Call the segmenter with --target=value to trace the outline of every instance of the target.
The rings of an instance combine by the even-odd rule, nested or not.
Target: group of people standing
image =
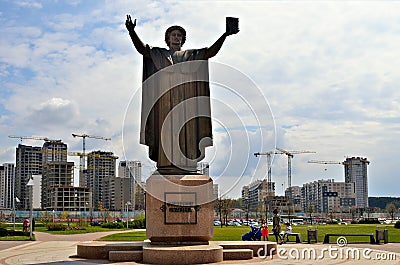
[[[288,236],[292,233],[292,228],[289,222],[285,223],[286,228],[285,232],[281,233],[281,218],[279,214],[278,215],[278,210],[276,207],[273,211],[272,226],[272,231],[277,243],[281,244],[286,242],[285,239],[288,240]],[[263,220],[261,228],[262,238],[264,241],[268,240],[269,232],[268,225],[266,221],[267,220]]]

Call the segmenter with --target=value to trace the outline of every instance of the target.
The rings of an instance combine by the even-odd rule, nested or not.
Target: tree
[[[43,212],[40,212],[39,221],[46,225],[50,222],[53,221],[53,215],[47,211]]]
[[[98,206],[97,207],[100,212],[100,215],[101,217],[104,221],[105,223],[107,220],[108,215],[109,217],[109,212],[107,208],[103,207],[103,204],[100,202],[98,202]]]
[[[70,215],[68,211],[64,211],[60,214],[60,218],[63,220],[67,220],[68,228],[70,225]]]
[[[356,206],[352,206],[350,209],[352,217],[352,221],[353,220],[355,219],[355,215],[357,211],[357,210]]]
[[[311,226],[313,223],[313,218],[312,214],[314,211],[314,207],[311,205],[308,206],[309,217],[310,215]]]
[[[222,212],[224,216],[225,227],[226,226],[228,225],[227,219],[228,221],[228,216],[230,215],[231,211],[231,203],[232,205],[231,199],[223,199],[222,202]]]
[[[388,203],[386,206],[386,211],[390,214],[391,218],[391,220],[394,220],[394,214],[396,213],[397,209],[394,203]]]
[[[221,229],[223,225],[222,218],[222,213],[223,203],[222,203],[223,201],[221,197],[220,196],[217,200],[215,205],[216,209],[216,210],[219,214],[219,218]]]

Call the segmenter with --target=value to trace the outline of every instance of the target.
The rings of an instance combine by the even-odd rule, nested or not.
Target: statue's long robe
[[[177,51],[173,53],[166,49],[147,46],[149,50],[150,57],[143,56],[142,118],[141,116],[141,124],[140,143],[149,146],[149,158],[157,163],[157,169],[176,167],[186,171],[196,171],[197,162],[204,158],[205,147],[212,145],[212,136],[209,81],[208,72],[208,62],[206,56],[206,48],[195,50]]]

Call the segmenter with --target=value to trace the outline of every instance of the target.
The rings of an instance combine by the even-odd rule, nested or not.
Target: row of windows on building
[[[128,201],[131,209],[144,209],[144,200],[143,183],[141,177],[141,161],[120,161],[118,167],[118,177],[116,164],[118,157],[114,156],[112,152],[96,151],[87,154],[87,163],[80,168],[79,175],[79,187],[74,187],[74,162],[67,162],[67,144],[59,141],[46,141],[42,147],[24,145],[19,144],[16,150],[16,163],[6,163],[0,166],[0,208],[30,209],[30,192],[27,186],[29,179],[34,178],[36,186],[40,186],[39,192],[33,192],[33,207],[45,210],[54,210],[58,211],[71,210],[84,211],[88,209],[95,210],[100,206],[112,210],[123,210]]]
[[[336,182],[332,179],[324,180],[319,180],[305,184],[301,187],[297,186],[288,187],[285,192],[285,196],[275,196],[275,182],[268,183],[267,180],[258,180],[242,188],[242,198],[244,207],[251,211],[258,211],[262,208],[268,207],[272,209],[276,207],[292,207],[294,211],[301,212],[307,212],[311,211],[321,213],[349,211],[352,207],[364,209],[368,207],[368,189],[367,166],[369,162],[366,158],[352,157],[347,159],[343,162],[344,168],[344,182]]]

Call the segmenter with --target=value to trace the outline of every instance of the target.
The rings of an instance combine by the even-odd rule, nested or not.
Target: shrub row
[[[358,224],[380,224],[379,220],[375,219],[362,219],[364,220],[360,220],[359,219]]]
[[[395,228],[400,229],[400,221],[397,221],[394,226]]]
[[[67,226],[61,223],[48,223],[47,226],[47,230],[50,231],[65,231],[67,227]]]
[[[4,228],[0,228],[0,237],[11,236],[28,236],[30,235],[29,232],[18,231],[17,229],[17,231],[13,230],[8,230]]]
[[[136,219],[132,221],[129,221],[128,223],[128,227],[132,229],[138,229],[145,228],[145,219]],[[108,222],[103,224],[100,226],[104,228],[115,229],[121,229],[126,227],[126,222]]]

